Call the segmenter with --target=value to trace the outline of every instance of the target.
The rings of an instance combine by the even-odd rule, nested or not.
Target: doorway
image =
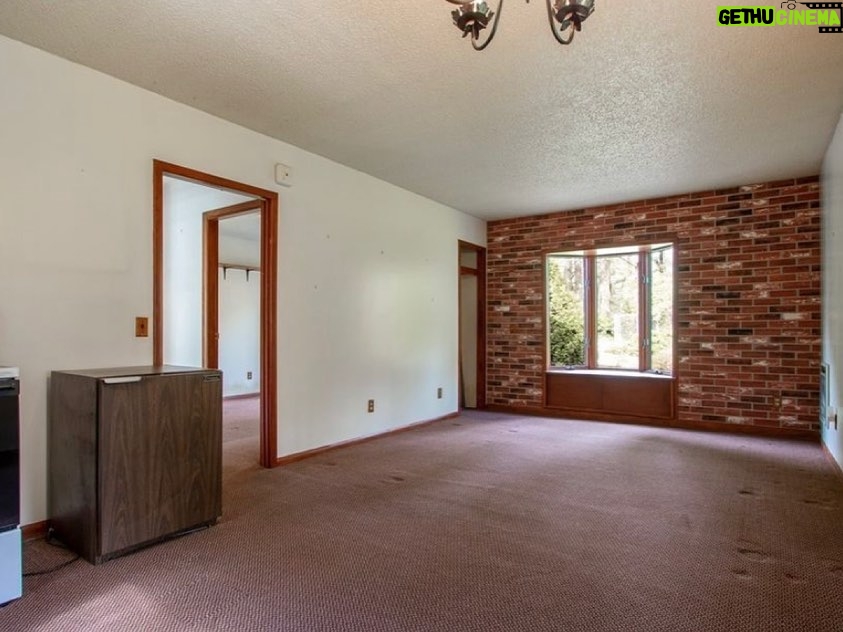
[[[223,371],[223,442],[224,472],[239,472],[253,467],[256,443],[260,435],[260,277],[262,273],[260,255],[261,212],[265,202],[259,198],[207,211],[202,214],[202,226],[204,294],[203,349],[204,365]]]
[[[209,207],[202,208],[198,216],[199,252],[187,265],[196,265],[200,271],[198,288],[169,288],[168,283],[179,265],[172,251],[168,259],[165,242],[183,237],[184,229],[165,214],[165,194],[173,181],[191,183],[222,194],[250,208],[240,208],[241,214],[256,212],[260,219],[259,254],[259,312],[259,383],[260,398],[259,411],[260,437],[259,460],[262,467],[274,467],[277,463],[277,330],[276,325],[277,303],[277,251],[278,193],[157,160],[153,165],[153,364],[158,365],[186,358],[200,362],[206,366],[215,367],[219,365],[219,342],[217,337],[219,318],[219,284],[208,281],[211,274],[219,275],[219,247],[214,248],[217,265],[211,268],[208,261],[207,236],[201,237],[206,219],[219,232],[219,223],[235,205],[215,209],[218,215],[203,216]],[[186,298],[194,301],[168,318],[165,303]],[[199,324],[191,329],[199,333],[188,336],[177,336],[173,333],[187,320]],[[217,301],[217,310],[210,308],[210,298]]]
[[[229,301],[221,300],[220,288],[230,281],[244,287],[239,281],[259,283],[257,276],[261,273],[260,256],[261,215],[266,202],[258,199],[204,212],[202,216],[204,294],[203,323],[203,362],[209,368],[221,368],[220,347],[220,336],[224,321],[230,320],[241,321],[250,317],[250,312],[259,313],[259,293],[256,302],[253,293],[240,292],[239,306],[244,318],[226,319],[221,314],[221,309],[227,309]],[[239,371],[225,396],[248,394],[250,390],[249,385],[240,382],[241,376]],[[239,345],[248,351],[253,345],[252,337],[245,331]],[[222,367],[227,368],[243,362],[222,361]],[[249,381],[254,380],[247,369],[245,379]],[[250,305],[255,305],[257,309],[249,310]],[[247,328],[237,326],[238,330]],[[259,334],[257,340],[259,353]]]
[[[460,240],[459,245],[459,379],[460,407],[468,409],[484,409],[486,404],[486,249]]]

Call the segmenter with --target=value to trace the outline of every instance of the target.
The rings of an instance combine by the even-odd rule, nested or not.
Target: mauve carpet
[[[26,579],[24,598],[0,611],[0,630],[76,630],[483,631],[843,631],[843,483],[816,444],[602,423],[467,413],[461,417],[326,454],[270,471],[257,468],[257,438],[225,436],[224,516],[217,526],[95,567],[79,560],[54,574]],[[25,546],[25,567],[31,571],[58,563],[68,554],[39,541]]]

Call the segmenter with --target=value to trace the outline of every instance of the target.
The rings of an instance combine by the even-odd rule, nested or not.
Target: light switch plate
[[[148,328],[148,317],[136,317],[135,322],[135,337],[148,337],[149,333]]]

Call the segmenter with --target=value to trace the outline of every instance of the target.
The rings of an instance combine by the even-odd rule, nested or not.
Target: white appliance
[[[14,367],[0,367],[0,561],[0,606],[22,596],[22,542],[20,526],[20,491],[19,404],[19,370]]]

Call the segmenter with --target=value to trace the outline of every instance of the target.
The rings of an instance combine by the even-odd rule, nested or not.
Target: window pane
[[[548,258],[548,310],[550,361],[551,366],[577,366],[585,364],[584,344],[585,332],[583,277],[583,259],[579,257],[552,257]]]
[[[597,329],[597,365],[602,368],[639,369],[639,258],[638,254],[611,256],[600,256],[596,258],[596,276],[595,280]]]
[[[674,296],[673,279],[673,248],[672,247],[651,252],[651,319],[651,368],[666,373],[672,373],[673,351],[673,300]]]

